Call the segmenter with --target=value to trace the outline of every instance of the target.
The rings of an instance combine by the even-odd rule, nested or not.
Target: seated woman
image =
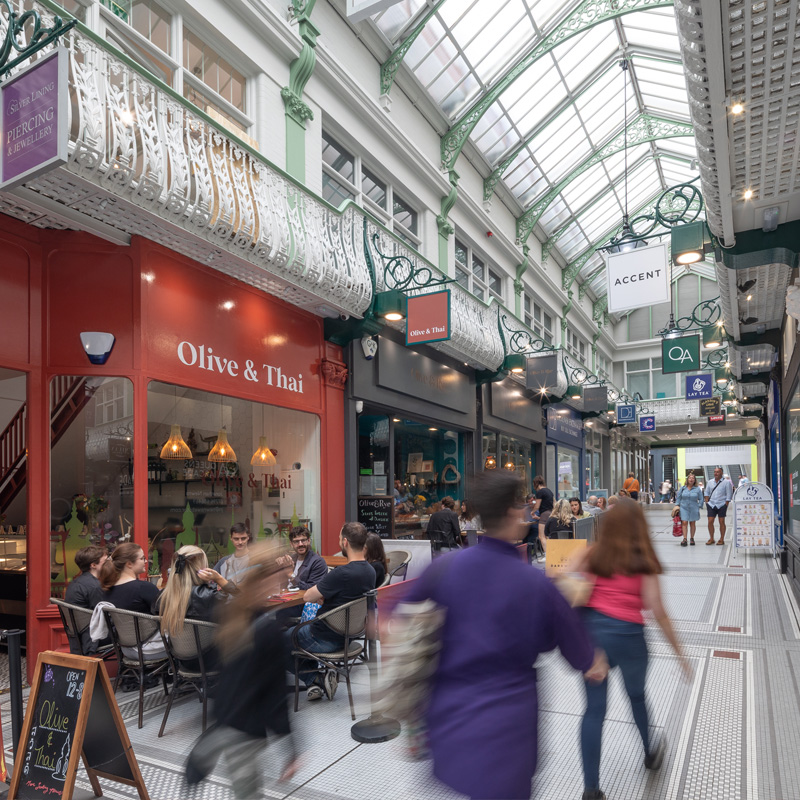
[[[573,526],[572,524],[574,519],[570,505],[567,500],[562,498],[556,502],[552,513],[546,524],[545,534],[548,539],[568,539],[574,537]]]
[[[462,542],[465,542],[467,538],[467,531],[476,531],[481,530],[481,521],[470,501],[465,499],[461,504],[461,513],[459,517],[459,525],[461,534]]]
[[[574,497],[569,500],[570,507],[572,514],[576,519],[581,519],[586,518],[590,515],[588,513],[584,512],[582,503],[579,497]]]
[[[365,551],[366,561],[370,563],[375,570],[376,574],[376,587],[381,587],[388,572],[388,562],[381,539],[377,534],[370,532],[367,536]]]

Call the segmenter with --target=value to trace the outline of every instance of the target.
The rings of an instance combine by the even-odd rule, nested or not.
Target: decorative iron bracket
[[[571,361],[565,351],[562,356],[562,365],[568,385],[581,386],[604,386],[606,381],[584,367]]]
[[[720,298],[718,297],[711,300],[703,301],[695,306],[691,314],[680,318],[675,323],[675,329],[684,332],[697,331],[714,324],[718,322],[722,314],[721,306],[719,302]],[[658,331],[658,336],[665,337],[672,329],[668,326]]]
[[[556,352],[556,348],[528,330],[513,329],[509,326],[507,314],[501,312],[498,306],[498,329],[503,346],[504,353],[507,355],[511,353],[522,354],[535,354],[549,352]]]
[[[17,66],[73,28],[77,23],[76,18],[65,23],[60,16],[54,16],[52,27],[43,27],[41,17],[37,10],[31,9],[19,14],[14,11],[9,0],[0,0],[0,6],[4,7],[7,13],[8,24],[0,51],[0,78],[6,75]],[[12,51],[16,51],[20,55],[10,60]],[[32,28],[25,42],[26,27]]]
[[[383,261],[383,278],[385,287],[405,292],[415,290],[427,289],[433,287],[446,285],[455,282],[455,279],[443,276],[437,277],[433,270],[426,265],[417,266],[407,257],[403,255],[386,255],[380,250],[379,243],[380,237],[378,233],[374,233],[372,237],[372,244],[376,252]]]

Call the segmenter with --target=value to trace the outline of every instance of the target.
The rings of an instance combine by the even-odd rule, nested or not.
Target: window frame
[[[468,238],[456,234],[454,241],[456,254],[461,247],[466,253],[467,263],[460,261],[456,255],[454,259],[454,278],[457,283],[484,303],[488,303],[491,298],[505,305],[505,276],[502,270],[479,250],[473,246]],[[483,278],[476,275],[474,265],[476,261],[481,265]],[[500,293],[491,288],[492,277],[498,282],[500,287]],[[465,276],[467,281],[461,282],[456,271],[460,270]],[[476,287],[481,293],[475,291]]]
[[[587,360],[588,342],[582,337],[570,328],[566,328],[564,345],[568,353],[578,360],[583,366],[587,366]]]
[[[554,316],[540,304],[532,294],[527,291],[523,293],[523,322],[542,339],[549,344],[555,346],[555,328],[553,325]],[[546,321],[549,320],[549,328]],[[537,313],[540,318],[537,320]]]

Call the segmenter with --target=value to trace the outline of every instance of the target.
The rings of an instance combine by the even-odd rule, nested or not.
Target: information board
[[[773,494],[769,487],[762,483],[750,482],[736,489],[733,496],[734,518],[734,545],[736,549],[766,549],[774,553],[775,547],[775,534]]]
[[[392,524],[394,509],[394,498],[390,496],[378,496],[376,497],[359,497],[357,503],[357,511],[358,521],[364,525],[368,531],[376,533],[383,539],[392,539]]]
[[[547,539],[545,573],[550,577],[554,577],[564,572],[570,558],[579,550],[584,549],[587,545],[587,539]]]
[[[136,788],[141,800],[149,800],[104,664],[100,659],[47,651],[39,655],[32,683],[8,800],[38,800],[42,798],[72,798],[78,762],[81,757],[96,797],[103,796],[98,777],[110,779]]]

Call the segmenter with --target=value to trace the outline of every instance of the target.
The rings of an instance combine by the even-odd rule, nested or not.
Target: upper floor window
[[[245,111],[245,77],[224,59],[205,41],[184,27],[183,34],[183,65],[188,73],[240,111]],[[184,74],[184,81],[188,78]],[[193,83],[190,77],[189,84]]]
[[[322,136],[322,194],[327,201],[337,207],[347,200],[351,200],[370,211],[412,248],[418,249],[421,241],[419,235],[418,212],[389,182],[383,180],[369,167],[364,164],[361,157],[352,153],[324,130]]]
[[[482,300],[487,301],[491,296],[503,303],[503,281],[501,273],[495,268],[488,265],[485,259],[474,252],[473,248],[456,238],[455,243],[455,276],[456,282]]]
[[[572,330],[568,328],[566,331],[566,347],[569,352],[583,364],[586,365],[587,343]]]
[[[608,358],[598,351],[597,356],[596,370],[598,375],[603,378],[610,380],[610,371],[611,363],[609,358]]]
[[[549,344],[553,344],[554,340],[553,333],[553,319],[551,315],[545,311],[541,305],[533,299],[529,294],[525,293],[523,299],[524,321],[526,325],[530,328],[541,338]]]
[[[672,398],[678,396],[676,389],[682,386],[683,374],[662,374],[662,357],[655,357],[628,361],[626,361],[626,387],[631,395],[639,394],[642,399]]]

